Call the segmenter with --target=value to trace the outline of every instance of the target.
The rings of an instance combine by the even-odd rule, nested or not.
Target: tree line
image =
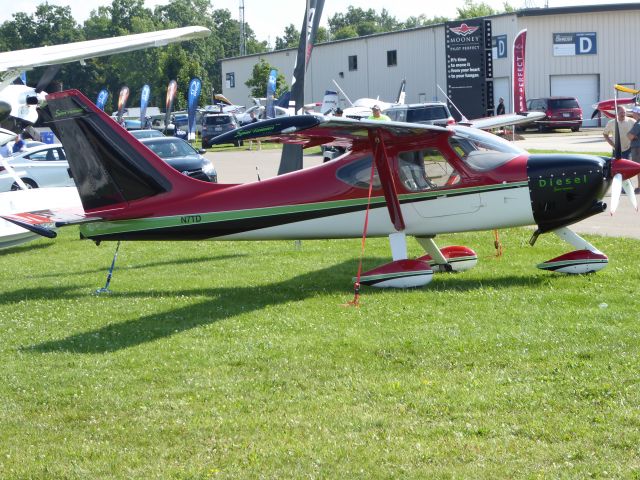
[[[167,5],[159,5],[152,9],[145,7],[144,0],[113,0],[111,4],[92,11],[88,19],[81,25],[73,17],[70,7],[41,3],[33,14],[18,13],[0,25],[0,51],[8,51],[166,29],[197,25],[209,28],[212,33],[208,38],[174,44],[158,49],[150,49],[88,60],[84,66],[74,63],[64,65],[56,76],[56,82],[65,88],[77,88],[94,100],[100,90],[105,87],[111,94],[105,110],[115,109],[118,93],[123,84],[130,87],[129,105],[139,104],[142,84],[150,84],[152,95],[150,105],[163,106],[168,81],[176,79],[179,87],[175,109],[186,109],[186,89],[190,79],[197,76],[203,81],[201,104],[210,103],[213,92],[221,92],[221,59],[238,56],[240,51],[240,24],[227,9],[215,9],[211,0],[171,0]],[[321,27],[316,43],[415,27],[448,21],[443,17],[428,18],[423,15],[399,21],[384,9],[379,13],[372,9],[365,10],[350,6],[345,13],[338,13],[328,18],[329,29]],[[465,0],[464,6],[458,9],[458,18],[470,18],[498,13],[482,2],[477,4],[471,0]],[[273,50],[267,42],[258,40],[250,26],[245,22],[245,42],[247,55]],[[291,23],[275,41],[275,49],[298,47],[300,31]],[[44,67],[28,72],[28,84],[35,85],[44,72]],[[280,75],[278,81],[278,91],[286,90],[285,79]],[[252,80],[258,82],[257,91],[264,91],[261,82],[266,86],[266,78]],[[505,2],[505,11],[512,11],[511,7]],[[56,89],[56,85],[50,85],[49,91]]]

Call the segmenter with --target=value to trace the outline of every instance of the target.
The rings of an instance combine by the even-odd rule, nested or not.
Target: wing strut
[[[389,212],[390,218],[396,230],[401,231],[405,229],[405,223],[402,214],[397,192],[393,178],[387,155],[383,137],[379,128],[375,130],[369,130],[369,138],[373,148],[375,162]]]

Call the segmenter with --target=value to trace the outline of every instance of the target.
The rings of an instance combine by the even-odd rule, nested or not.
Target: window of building
[[[231,72],[226,74],[226,87],[229,88],[235,88],[235,73]]]
[[[387,66],[397,66],[397,50],[390,50],[388,51],[387,52]]]
[[[349,71],[355,71],[358,69],[357,62],[357,56],[355,55],[353,55],[348,57],[349,69]]]

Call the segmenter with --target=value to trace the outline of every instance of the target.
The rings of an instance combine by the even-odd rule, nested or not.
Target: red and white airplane
[[[640,90],[634,89],[621,85],[614,85],[615,90],[634,95],[634,97],[620,98],[610,99],[601,101],[593,106],[594,110],[591,117],[593,119],[600,113],[607,118],[615,118],[616,105],[620,105],[629,110],[634,106],[638,104],[638,95],[640,94]]]
[[[438,248],[434,240],[441,234],[531,225],[537,225],[531,244],[542,233],[553,232],[578,250],[540,264],[542,269],[571,273],[593,272],[603,268],[609,261],[605,255],[569,229],[569,225],[600,212],[607,207],[601,200],[612,183],[616,199],[627,180],[640,172],[640,165],[630,161],[585,155],[532,155],[495,135],[473,128],[458,126],[446,128],[416,124],[368,121],[307,115],[270,119],[243,127],[216,138],[217,144],[260,137],[310,147],[334,142],[351,148],[342,156],[324,164],[261,181],[244,184],[210,184],[181,175],[137,141],[78,91],[51,93],[41,111],[68,152],[69,163],[85,211],[74,217],[20,214],[4,215],[5,219],[43,235],[54,236],[48,225],[79,225],[81,237],[99,242],[111,240],[240,240],[361,238],[368,217],[367,236],[389,236],[393,261],[361,275],[360,283],[385,287],[416,287],[430,282],[434,271],[466,270],[476,265],[477,257],[471,248],[459,246]],[[413,236],[425,248],[425,257],[407,259],[406,236]]]

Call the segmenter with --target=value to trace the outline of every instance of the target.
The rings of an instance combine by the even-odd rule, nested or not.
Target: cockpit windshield
[[[500,137],[488,133],[482,130],[475,128],[460,126],[455,126],[454,133],[449,140],[451,146],[462,160],[472,169],[476,171],[490,171],[504,164],[517,157],[526,153],[525,151]]]

